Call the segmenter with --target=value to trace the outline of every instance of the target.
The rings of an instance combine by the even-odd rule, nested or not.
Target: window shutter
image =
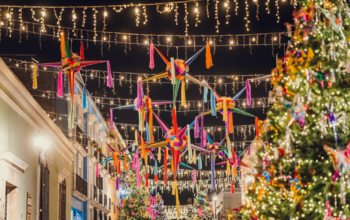
[[[50,172],[47,165],[45,165],[41,164],[41,174],[40,197],[40,210],[41,208],[40,216],[40,220],[49,220],[49,182]]]

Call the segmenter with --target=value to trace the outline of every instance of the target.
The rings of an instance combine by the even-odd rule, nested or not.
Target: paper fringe
[[[196,150],[194,148],[193,153],[193,163],[196,164],[197,164]]]
[[[119,178],[117,176],[116,181],[116,190],[119,190]]]
[[[208,69],[212,66],[213,66],[211,53],[210,49],[210,45],[208,42],[206,45],[206,68]]]
[[[176,186],[175,185],[175,180],[172,185],[172,195],[175,195],[175,190]]]
[[[205,146],[204,145],[204,141],[206,138],[205,134],[204,133],[204,116],[201,116],[201,147],[204,148]]]
[[[207,133],[206,130],[204,130],[203,135],[203,147],[206,147],[207,143],[207,138],[206,137]]]
[[[195,138],[199,138],[199,129],[198,118],[196,115],[195,119],[194,132],[194,136]]]
[[[136,153],[135,155],[134,153],[133,158],[132,170],[135,170],[136,168]]]
[[[233,117],[232,113],[229,113],[229,133],[232,134],[233,132]]]
[[[232,180],[231,183],[231,193],[234,194],[234,184]]]
[[[161,148],[159,146],[158,151],[158,158],[157,158],[160,163],[161,159]]]
[[[215,190],[216,186],[215,185],[215,172],[214,159],[214,155],[215,154],[211,153],[211,185],[213,190]]]
[[[83,41],[81,41],[80,50],[80,58],[81,60],[85,60],[84,51],[84,46]]]
[[[191,126],[187,125],[187,133],[188,131],[187,136],[187,144],[188,150],[189,164],[192,164],[192,158],[193,160],[192,155],[191,140],[190,127]]]
[[[231,160],[232,158],[232,149],[229,136],[227,134],[226,138],[227,142],[228,156]]]
[[[198,170],[202,170],[202,163],[201,154],[199,154],[198,159]]]
[[[157,169],[157,165],[158,167],[157,162],[157,160],[155,160],[154,173],[154,175],[157,175],[158,174]]]
[[[139,123],[139,126],[138,127],[139,131],[143,132],[141,131],[143,131],[142,116],[141,111],[139,108],[138,113],[139,121],[138,119]],[[136,129],[135,130],[136,132]]]
[[[212,116],[216,116],[216,101],[215,96],[213,90],[211,90],[211,112]]]
[[[206,103],[207,103],[208,99],[207,101],[208,97],[207,99],[208,93],[208,87],[204,87],[203,94],[203,102]],[[206,84],[208,83],[206,82],[205,82]]]
[[[149,187],[148,177],[148,173],[147,171],[145,175],[146,181],[146,185],[145,183],[146,187]]]
[[[175,188],[176,192],[176,203],[177,213],[177,217],[180,218],[180,210],[179,206],[180,206],[179,200],[178,189],[177,185],[177,181],[175,179],[175,184],[176,190]]]
[[[62,76],[62,70],[59,70],[57,85],[57,95],[58,97],[62,97],[63,93],[63,89]],[[84,96],[83,97],[84,99]]]
[[[141,186],[140,171],[140,166],[139,155],[139,151],[137,148],[136,153],[136,163],[137,179],[137,187],[140,187]]]
[[[233,162],[235,165],[236,161],[236,156],[234,147],[232,147],[232,156]]]
[[[113,115],[113,110],[114,109],[110,108],[110,129],[113,130],[114,128]]]
[[[158,182],[158,175],[156,174],[154,174],[154,181],[157,182]]]
[[[111,72],[110,62],[108,60],[107,62],[107,68],[108,76],[107,83],[107,87],[112,88],[110,87],[114,87],[114,84]]]
[[[226,175],[230,175],[230,164],[228,159],[227,161],[226,174]]]
[[[82,103],[82,109],[85,109],[83,110],[87,109],[87,94],[86,87],[84,84],[83,88]],[[61,96],[62,98],[62,94],[61,92]],[[61,79],[62,81],[62,78]]]
[[[135,136],[134,134],[135,140],[135,146],[138,147],[139,146],[138,139],[138,134],[136,128],[135,130]]]
[[[127,170],[128,166],[127,165],[127,155],[124,155],[124,170]]]
[[[37,89],[38,88],[37,83],[37,66],[38,65],[34,64],[33,71],[33,82],[32,87],[33,89]]]
[[[171,84],[174,85],[176,84],[176,80],[175,69],[175,63],[174,63],[175,61],[173,57],[171,57],[171,63],[170,61],[171,67]]]
[[[143,98],[142,83],[140,78],[139,77],[137,84],[137,99],[136,108],[137,110],[142,107],[143,103]]]
[[[64,31],[61,31],[60,35],[61,39],[60,42],[61,40],[60,44],[61,42],[61,58],[63,58],[64,60],[65,56],[65,40]]]
[[[173,108],[172,111],[172,115],[173,129],[175,135],[179,134],[178,133],[177,121],[175,108]]]
[[[155,67],[154,60],[154,45],[152,42],[150,45],[150,57],[149,68],[152,69]]]
[[[68,128],[73,129],[74,127],[74,105],[75,104],[71,103],[71,108],[69,116],[68,127]]]
[[[150,131],[148,122],[146,122],[146,142],[149,143],[150,143]]]
[[[96,177],[99,177],[99,167],[97,162],[96,165]]]
[[[249,81],[249,79],[246,79],[246,83],[245,81],[246,86],[246,90],[247,104],[249,106],[251,106],[251,87]]]
[[[149,124],[149,129],[150,141],[147,143],[152,143],[154,142],[153,131],[153,111],[151,108],[149,111],[149,122],[148,126]]]
[[[259,122],[258,117],[255,117],[255,124],[256,136],[259,137]]]
[[[196,170],[194,168],[193,173],[193,183],[196,183],[197,182],[196,177]]]
[[[185,86],[185,80],[182,81],[181,97],[181,106],[185,106],[186,105],[186,101]]]
[[[223,98],[223,121],[227,122],[226,121],[228,120],[227,107],[227,99],[225,98]]]
[[[168,154],[167,150],[168,152],[167,147],[164,151],[164,184],[167,184],[167,152]]]

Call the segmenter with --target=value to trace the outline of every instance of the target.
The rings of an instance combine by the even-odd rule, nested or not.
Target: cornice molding
[[[17,168],[20,172],[24,173],[29,166],[29,165],[19,158],[12,153],[10,152],[0,152],[0,158],[6,162]]]

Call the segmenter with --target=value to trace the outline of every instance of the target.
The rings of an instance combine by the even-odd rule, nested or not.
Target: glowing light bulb
[[[137,13],[139,13],[139,9],[137,8],[135,8],[135,13],[139,14]]]
[[[44,11],[42,11],[41,14],[44,18],[46,16],[46,12]]]
[[[254,36],[252,39],[255,43],[255,39],[256,40]]]
[[[107,17],[108,15],[107,11],[104,11],[104,17]]]
[[[189,39],[188,44],[192,44],[191,39],[190,41]]]
[[[0,24],[2,26],[5,24],[2,22]]]
[[[7,13],[6,16],[8,18],[10,18],[10,13]]]
[[[148,42],[149,41],[145,40],[145,44],[148,44]]]
[[[222,79],[219,79],[219,83],[223,82],[222,81]]]
[[[278,40],[277,39],[276,35],[275,37],[274,35],[274,41]]]
[[[104,36],[103,40],[104,38],[104,41],[106,41],[106,37]]]
[[[168,43],[170,40],[169,36],[167,39]]]
[[[196,6],[195,11],[195,13],[198,13],[198,8]]]
[[[228,3],[226,1],[224,5],[226,6],[224,7],[228,7]]]
[[[16,63],[16,67],[20,66],[18,65],[20,64]]]
[[[230,44],[233,45],[234,43],[233,39],[232,41],[231,39]]]
[[[123,38],[124,38],[125,41],[127,38],[127,36],[125,34]]]
[[[167,12],[169,11],[169,7],[167,5],[165,8],[166,13]]]
[[[77,18],[76,14],[73,14],[73,19],[76,19]]]
[[[42,68],[45,70],[48,68],[46,67]]]
[[[25,30],[25,26],[22,26],[22,30]]]
[[[210,40],[209,43],[212,44],[212,40]]]

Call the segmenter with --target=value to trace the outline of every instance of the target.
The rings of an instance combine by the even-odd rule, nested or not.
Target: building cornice
[[[24,173],[29,166],[29,165],[13,154],[14,153],[8,152],[0,152],[0,158],[15,167],[19,170],[19,171]]]

